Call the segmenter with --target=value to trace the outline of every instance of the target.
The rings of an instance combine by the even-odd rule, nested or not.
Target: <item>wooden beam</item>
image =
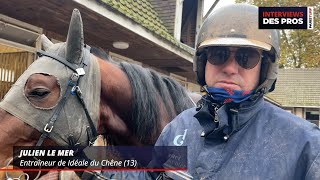
[[[22,44],[11,41],[9,41],[5,39],[0,38],[0,44],[6,45],[12,47],[16,48],[30,52],[34,53],[36,52],[36,48]]]

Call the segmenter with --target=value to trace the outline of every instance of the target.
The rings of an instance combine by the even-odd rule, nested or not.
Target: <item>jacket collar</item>
[[[201,136],[208,138],[219,138],[223,137],[225,141],[234,133],[242,128],[248,121],[252,119],[255,115],[263,106],[263,96],[262,96],[253,101],[247,101],[237,105],[225,104],[217,110],[212,113],[204,113],[207,111],[206,108],[202,108],[203,111],[199,110],[195,115],[203,129]]]

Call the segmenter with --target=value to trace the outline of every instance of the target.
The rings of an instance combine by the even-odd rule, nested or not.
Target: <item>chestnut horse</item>
[[[16,82],[9,91],[0,104],[0,167],[5,167],[12,158],[13,146],[73,146],[77,144],[84,146],[90,145],[99,134],[107,137],[107,142],[113,145],[153,145],[164,127],[168,123],[178,114],[184,110],[194,105],[187,92],[183,87],[169,77],[161,76],[157,72],[127,63],[117,63],[108,58],[102,59],[91,54],[88,46],[84,44],[82,21],[79,10],[74,10],[70,23],[67,39],[65,43],[54,44],[42,34],[43,51],[38,52],[40,58],[35,61]]]

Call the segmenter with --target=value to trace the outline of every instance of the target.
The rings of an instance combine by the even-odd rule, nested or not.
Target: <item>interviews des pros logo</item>
[[[259,7],[259,29],[313,29],[314,25],[314,12],[313,7]]]

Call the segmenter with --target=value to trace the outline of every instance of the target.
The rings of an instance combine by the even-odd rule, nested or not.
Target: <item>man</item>
[[[277,76],[277,60],[280,53],[279,34],[277,30],[266,30],[258,29],[258,7],[244,4],[228,5],[217,10],[206,19],[199,32],[197,40],[196,53],[194,60],[194,69],[197,75],[197,79],[205,93],[197,107],[184,111],[165,127],[156,144],[158,146],[188,146],[188,169],[185,176],[191,176],[195,179],[291,179],[320,179],[320,132],[318,127],[263,100],[263,95],[274,90]],[[133,174],[124,173],[126,177],[134,177]],[[165,173],[161,175],[171,177],[171,173]],[[143,173],[135,173],[136,178]]]

